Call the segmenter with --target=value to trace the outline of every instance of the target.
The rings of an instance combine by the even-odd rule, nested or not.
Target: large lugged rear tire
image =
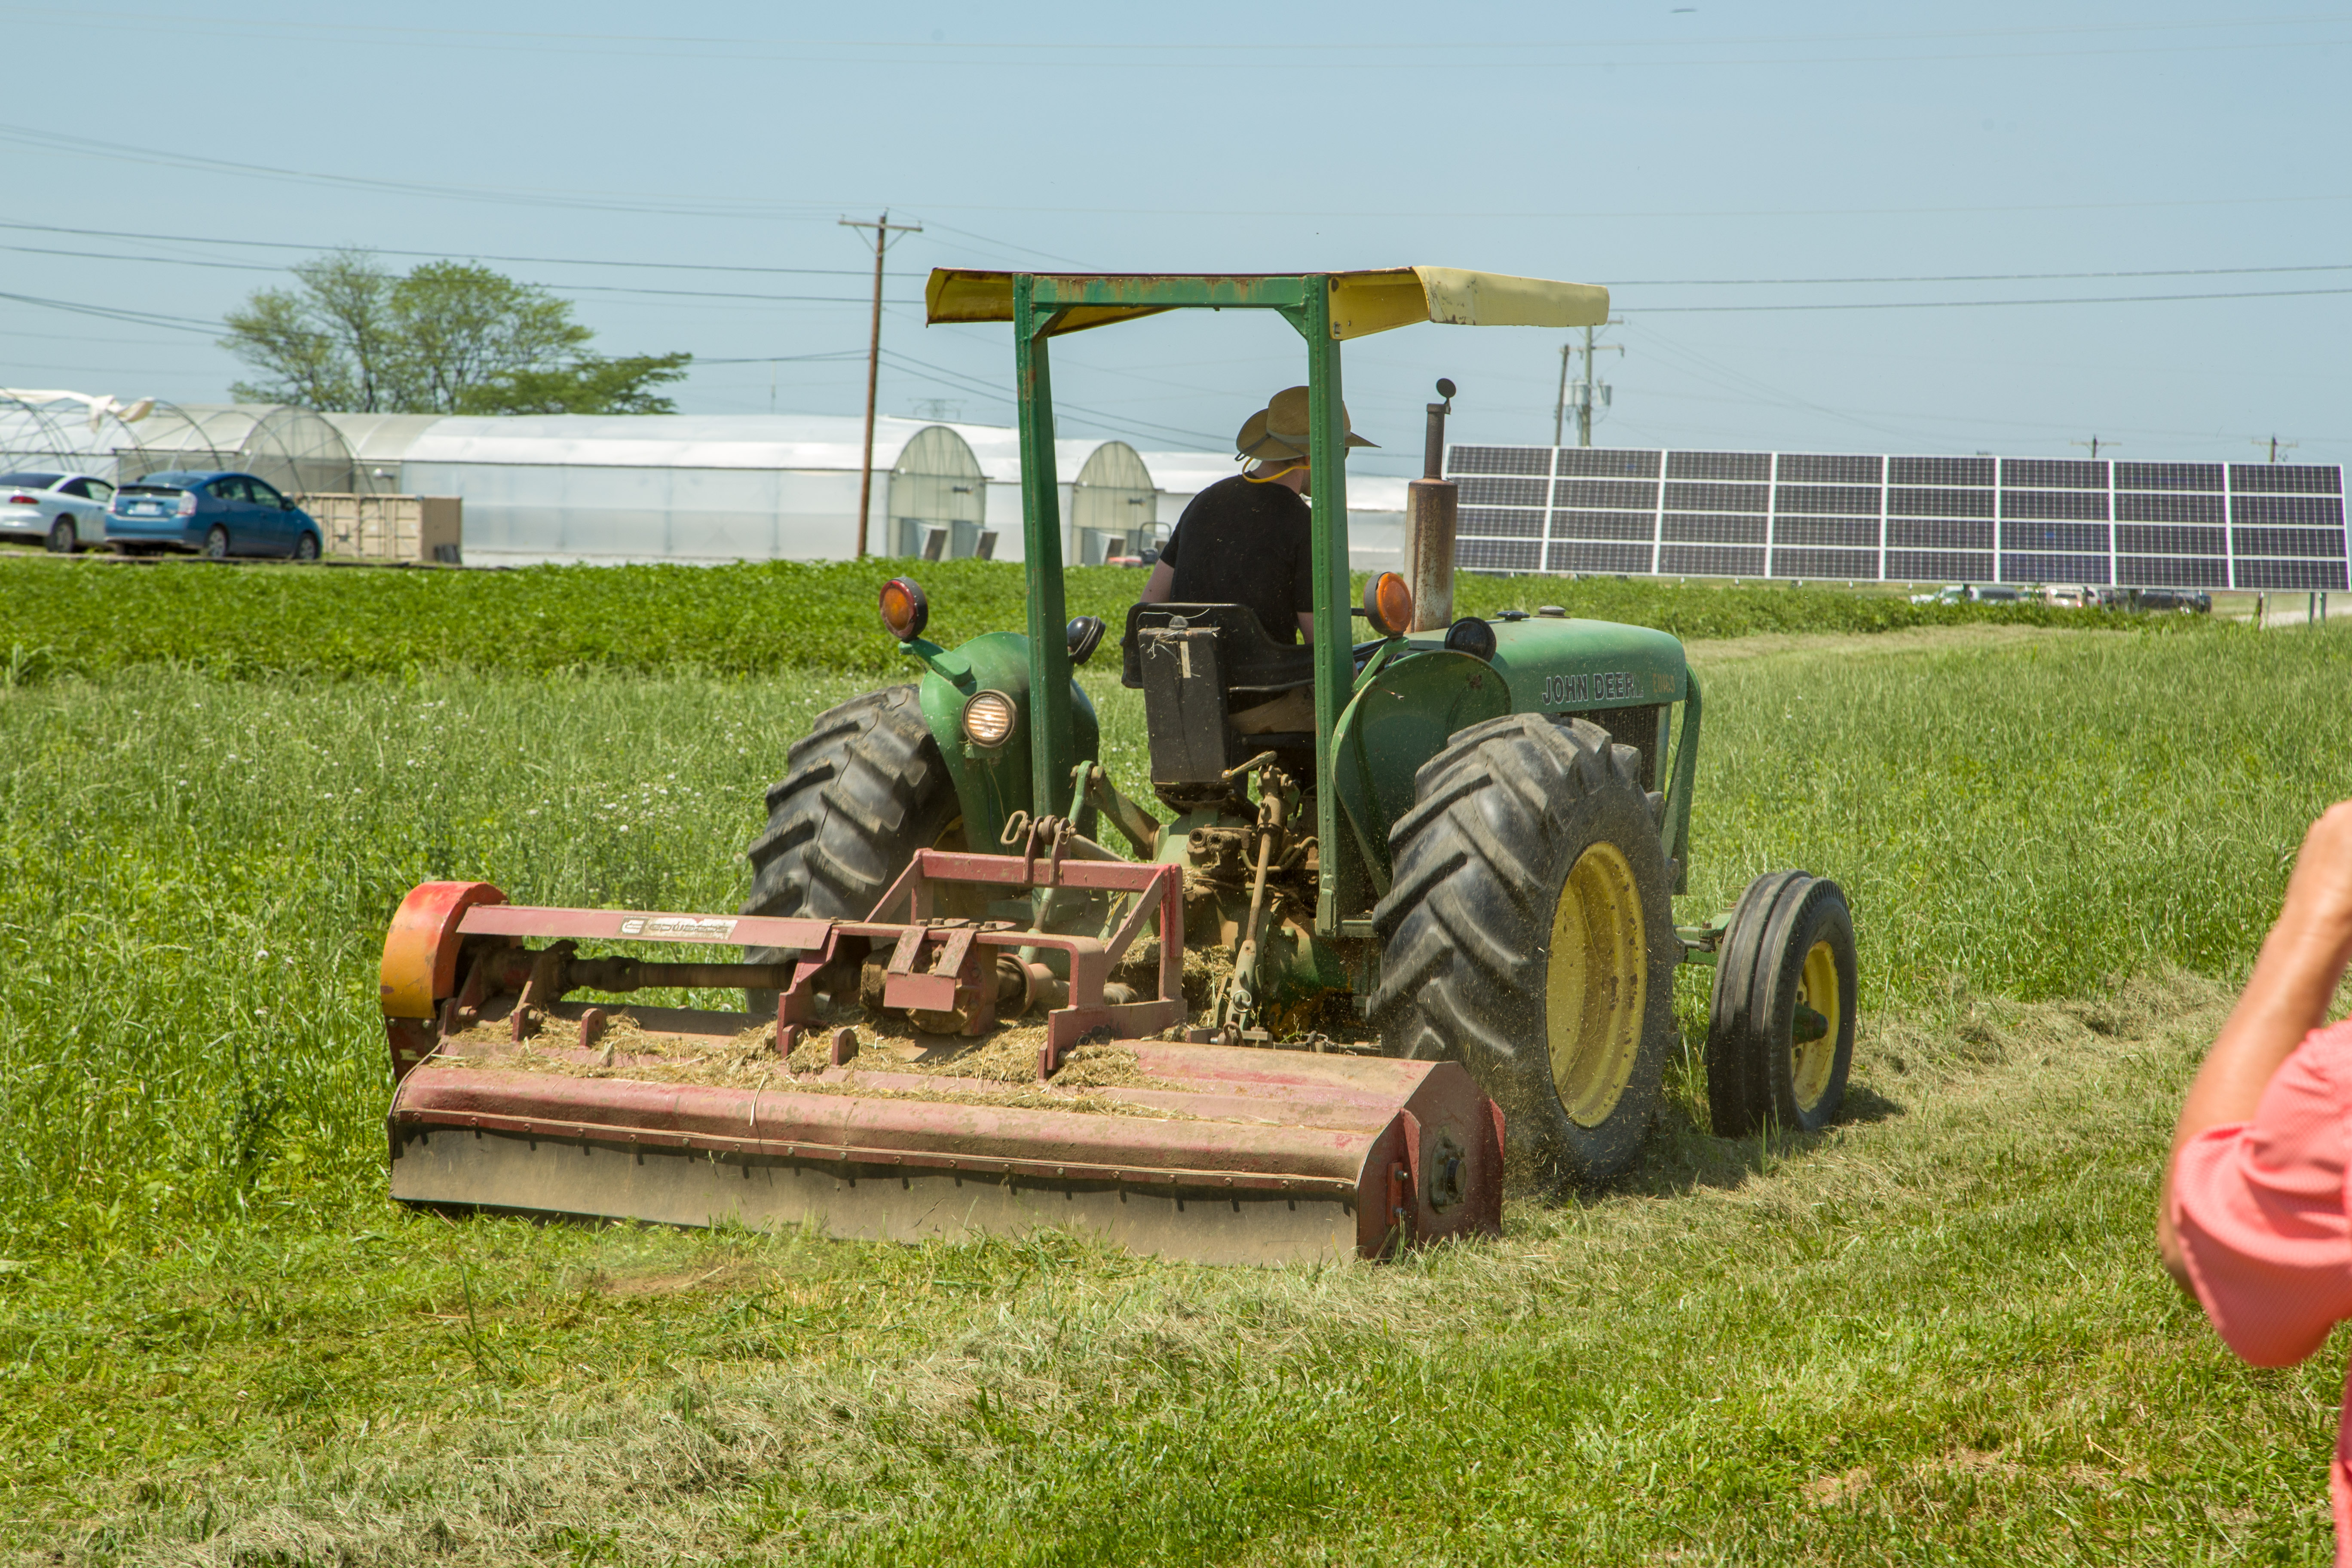
[[[1711,1129],[1721,1137],[1742,1137],[1770,1125],[1790,1131],[1818,1131],[1833,1122],[1843,1104],[1850,1069],[1856,1016],[1857,962],[1851,914],[1839,885],[1798,870],[1768,873],[1752,880],[1736,907],[1718,952],[1706,1055]]]
[[[861,696],[821,714],[809,735],[789,748],[787,774],[767,792],[768,826],[749,846],[752,887],[740,912],[749,915],[862,920],[921,847],[961,847],[962,810],[912,685],[900,685]],[[773,1010],[774,993],[753,992],[747,998],[754,1013]],[[775,962],[775,950],[751,949],[748,963]]]
[[[1587,721],[1516,713],[1470,727],[1416,773],[1416,804],[1391,832],[1393,883],[1372,917],[1385,952],[1371,1016],[1391,1054],[1461,1060],[1505,1112],[1508,1163],[1514,1182],[1557,1192],[1618,1175],[1634,1162],[1655,1110],[1665,1054],[1673,1036],[1672,974],[1678,949],[1671,915],[1670,879],[1652,807],[1640,784],[1639,753]]]

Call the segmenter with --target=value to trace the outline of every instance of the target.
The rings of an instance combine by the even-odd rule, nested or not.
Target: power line
[[[849,349],[795,355],[709,358],[696,357],[692,363],[697,366],[742,364],[776,364],[785,363],[821,362],[852,360],[864,357],[860,350]]]
[[[0,229],[91,237],[323,253],[342,248],[361,249],[374,255],[436,259],[456,258],[504,263],[781,275],[865,277],[864,269],[804,268],[488,254],[461,249],[414,250],[368,245],[352,246],[121,231],[0,220]],[[2142,269],[1958,274],[1864,275],[1815,278],[1638,279],[1614,280],[1610,287],[1786,287],[1945,282],[2015,281],[2257,275],[2352,271],[2352,262]],[[257,268],[259,264],[163,257],[135,257],[113,253],[46,250],[29,247],[0,247],[4,249],[96,258],[151,261],[221,268]],[[977,233],[934,222],[929,226],[1007,249],[1021,248]],[[1074,258],[1030,251],[1073,267],[1088,267]]]
[[[663,201],[649,197],[628,203],[592,195],[427,184],[325,174],[199,157],[79,137],[35,127],[0,124],[0,140],[40,150],[131,163],[439,199],[661,216],[814,222],[819,210],[837,210],[839,204],[787,205],[708,198],[696,202]],[[1693,211],[1579,212],[1579,221],[1978,215],[2040,211],[2082,212],[2339,202],[2352,196],[2338,193],[2277,196],[2242,196],[2087,203],[2077,201],[1967,206]],[[1064,207],[941,203],[925,205],[936,210],[1102,216],[1392,218],[1391,211],[1316,211],[1308,210]],[[1560,220],[1571,215],[1561,209],[1532,211],[1424,212],[1424,218]],[[985,241],[1009,250],[1025,249],[1003,241]]]
[[[462,254],[473,260],[520,264],[593,266],[606,268],[794,275],[865,277],[864,269],[772,267],[687,262],[656,262],[590,258],[492,255],[469,251],[399,249],[371,245],[352,247],[322,244],[158,234],[137,231],[118,231],[0,220],[0,229],[67,235],[86,237],[303,251],[320,253],[345,248],[362,249],[375,255],[438,259]],[[140,258],[169,261],[173,258]]]
[[[1612,289],[1686,287],[1882,285],[1948,281],[1999,281],[2276,275],[2352,271],[2352,262],[2218,268],[2000,274],[1860,276],[1820,279],[1639,279],[1612,283]],[[1723,313],[1795,310],[1931,309],[2317,297],[2352,293],[2352,288],[2115,296],[2073,296],[2015,300],[1903,301],[1853,301],[1633,306],[1645,313]],[[867,303],[859,298],[543,281],[537,287],[654,298],[714,299],[759,303]],[[246,271],[285,270],[257,263],[0,245],[4,252]],[[656,268],[668,264],[529,258],[357,247],[385,255],[520,263]],[[334,248],[275,242],[213,240],[194,237],[122,235],[127,237],[173,243],[268,245],[273,248],[326,251]],[[706,267],[679,263],[698,269],[831,276],[859,275],[845,269]],[[110,232],[0,222],[0,228],[98,235]],[[919,299],[888,300],[889,304],[910,309],[925,302]]]
[[[1813,279],[1626,279],[1612,283],[1612,288],[1667,287],[1799,286],[1977,281],[2022,281],[2217,276],[2338,271],[2352,271],[2352,263],[2130,270],[1817,278]]]
[[[849,47],[900,52],[936,49],[951,52],[1226,52],[1223,44],[1139,42],[1074,42],[824,38],[807,38],[404,26],[373,24],[293,21],[274,17],[191,18],[151,13],[84,9],[78,16],[96,20],[154,23],[197,21],[222,26],[268,27],[328,35],[415,36],[441,40],[475,37],[532,45],[552,42],[603,42],[633,46],[672,44],[726,47]],[[2049,26],[1951,29],[1921,32],[1741,35],[1698,39],[1664,38],[1428,40],[1404,44],[1335,41],[1292,44],[1268,40],[1251,44],[1256,52],[1333,54],[1378,52],[1457,53],[1493,49],[1630,47],[1684,48],[1742,44],[1883,43],[2164,32],[2189,32],[2331,24],[2345,19],[2338,14],[2203,21],[2145,21]],[[50,7],[0,6],[0,12],[37,17],[55,15]]]
[[[214,333],[223,330],[219,322],[206,323],[189,319],[103,306],[97,306],[22,294],[0,292],[0,299],[46,308],[141,325],[168,328],[173,330]]]
[[[1700,313],[1748,313],[1824,310],[1868,310],[2198,301],[2302,298],[2352,295],[2352,288],[2117,296],[2084,296],[2007,300],[1769,303],[1711,306],[1626,306],[1643,315]]]
[[[1084,405],[1071,403],[1057,395],[1054,403],[1057,419],[1066,412],[1094,416],[1076,421],[1116,431],[1146,430],[1213,447],[1223,446],[1225,438],[1118,416]],[[1008,389],[957,371],[913,359],[898,352],[886,350],[883,357],[901,368],[918,374],[919,377],[961,390],[979,393],[995,401],[1012,405],[1014,399]]]
[[[534,287],[583,293],[590,292],[662,298],[698,298],[757,302],[865,303],[856,297],[789,295],[719,290],[667,289],[570,282],[539,282]],[[257,272],[281,273],[289,268],[256,262],[236,262],[188,258],[68,250],[62,248],[0,245],[0,252]],[[921,300],[890,301],[901,305],[919,305]],[[456,260],[459,258],[440,252],[442,259]],[[488,258],[467,256],[467,260],[478,261]],[[406,255],[435,254],[403,252]]]
[[[1898,34],[1799,35],[1600,41],[1535,40],[1415,44],[1255,45],[1246,56],[1207,44],[1062,43],[770,38],[415,28],[344,24],[288,23],[273,18],[193,18],[138,13],[60,12],[49,6],[23,18],[49,25],[117,25],[129,20],[147,29],[237,37],[312,33],[320,43],[357,35],[388,46],[634,57],[654,47],[664,58],[711,58],[736,61],[786,58],[803,63],[978,66],[1024,65],[1021,54],[1042,55],[1063,66],[1092,54],[1124,68],[1388,70],[1419,68],[1431,51],[1451,51],[1442,67],[1557,70],[1564,62],[1530,54],[1605,47],[1657,50],[1711,47],[1941,43],[2004,38],[2336,23],[2339,16],[2285,17],[2237,25],[2204,22],[2127,24],[2086,27]],[[2278,38],[2157,46],[1908,55],[1632,59],[1623,63],[1685,68],[1699,66],[2079,58],[2307,47],[2330,40]],[[797,52],[786,56],[746,54],[746,50],[852,50],[835,56]],[[725,49],[725,54],[698,57],[678,53],[680,47]],[[1374,52],[1397,54],[1393,61],[1360,58]],[[1486,61],[1465,58],[1479,51],[1503,57]]]
[[[459,186],[319,173],[152,150],[26,126],[0,124],[0,141],[42,151],[208,173],[457,201],[676,216],[755,217],[777,221],[811,221],[815,213],[793,210],[780,204],[707,198],[697,202],[642,200],[629,203],[590,195],[491,187]]]

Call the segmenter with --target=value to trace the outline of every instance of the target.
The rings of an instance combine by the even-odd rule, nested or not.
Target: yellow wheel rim
[[[1597,1127],[1613,1112],[1632,1076],[1641,1042],[1646,992],[1646,939],[1641,904],[1633,871],[1624,855],[1612,843],[1589,847],[1570,869],[1558,899],[1547,975],[1546,1020],[1553,1080],[1562,1106],[1579,1126]]]
[[[1819,1105],[1830,1085],[1842,1028],[1842,995],[1834,952],[1825,940],[1810,948],[1800,973],[1796,1002],[1820,1014],[1828,1026],[1820,1038],[1803,1043],[1790,1040],[1790,1080],[1795,1101],[1801,1110],[1810,1112]]]

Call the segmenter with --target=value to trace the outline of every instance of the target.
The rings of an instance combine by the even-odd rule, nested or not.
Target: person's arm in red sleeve
[[[2318,1026],[2352,956],[2352,802],[2333,806],[2307,833],[2278,919],[2264,942],[2250,981],[2190,1087],[2176,1131],[2157,1226],[2167,1270],[2202,1302],[2231,1346],[2251,1360],[2274,1365],[2310,1353],[2337,1318],[2352,1314],[2352,1226],[2345,1212],[2346,1121],[2352,1075],[2352,1033],[2328,1030],[2298,1058],[2297,1049]]]

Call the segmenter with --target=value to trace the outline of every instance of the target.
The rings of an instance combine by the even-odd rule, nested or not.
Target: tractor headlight
[[[986,748],[992,748],[1003,744],[1012,733],[1017,719],[1017,710],[1013,700],[1004,693],[992,689],[981,691],[968,700],[961,713],[961,729],[971,743]]]

